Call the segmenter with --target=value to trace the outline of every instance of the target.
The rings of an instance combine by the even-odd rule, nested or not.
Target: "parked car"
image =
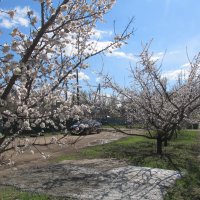
[[[85,135],[96,133],[100,133],[101,131],[102,124],[96,120],[90,119],[84,119],[82,120],[81,120],[77,122],[70,127],[70,130],[72,134]]]

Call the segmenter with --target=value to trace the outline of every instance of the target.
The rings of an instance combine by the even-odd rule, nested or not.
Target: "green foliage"
[[[44,194],[38,194],[27,192],[23,192],[18,190],[13,187],[1,187],[0,190],[0,199],[3,200],[60,200],[62,199],[57,197],[48,196]]]
[[[175,186],[170,189],[168,193],[165,197],[165,200],[178,200],[176,199],[185,200],[199,200],[200,198],[200,159],[199,157],[200,155],[199,136],[196,135],[198,133],[197,132],[193,134],[183,134],[178,144],[171,148],[177,151],[176,155],[175,152],[172,158],[174,162],[181,170],[185,172],[185,175],[179,180],[177,180]],[[193,136],[195,135],[197,136],[195,137]]]

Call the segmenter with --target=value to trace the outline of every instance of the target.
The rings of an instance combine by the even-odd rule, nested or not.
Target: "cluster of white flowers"
[[[71,81],[72,82],[74,72],[79,67],[83,69],[89,66],[84,63],[89,57],[112,48],[119,48],[124,40],[128,38],[131,33],[116,37],[100,49],[95,48],[96,42],[92,39],[93,31],[97,22],[103,19],[104,14],[114,5],[115,0],[101,0],[89,1],[81,0],[73,1],[62,0],[58,6],[51,0],[37,0],[43,7],[43,14],[40,16],[41,24],[39,24],[38,18],[32,9],[27,9],[27,15],[31,31],[29,35],[23,33],[18,27],[14,27],[10,33],[12,40],[10,44],[5,43],[0,46],[1,55],[0,70],[1,114],[3,117],[3,128],[11,135],[18,131],[29,130],[36,128],[41,129],[46,129],[51,128],[63,130],[67,130],[67,120],[72,119],[79,119],[92,112],[89,105],[74,105],[71,99],[66,99],[66,84]],[[15,11],[11,10],[6,13],[12,18],[15,17]],[[0,152],[5,145],[1,145]],[[46,159],[49,156],[43,155]],[[57,142],[54,138],[52,141]]]

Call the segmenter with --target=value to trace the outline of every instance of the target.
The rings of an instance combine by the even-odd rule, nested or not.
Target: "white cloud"
[[[102,79],[101,77],[97,77],[96,80],[97,83],[99,83],[103,80]]]
[[[4,27],[5,28],[9,28],[7,29],[12,28],[13,24],[10,20],[6,19],[2,19],[1,24],[0,22],[0,26]],[[1,18],[1,17],[0,16],[0,18]]]
[[[131,53],[126,53],[122,51],[118,51],[116,50],[111,53],[107,53],[106,55],[111,56],[122,58],[137,62],[138,60],[138,58]],[[154,53],[152,57],[151,58],[152,61],[156,61],[161,59],[165,56],[165,52],[157,52],[159,53]],[[177,51],[171,51],[166,54],[168,55],[175,55],[179,52]]]
[[[98,51],[99,51],[106,48],[107,47],[112,44],[112,41],[101,41],[91,40],[89,43],[90,49],[87,49],[92,52],[95,51],[93,52]]]
[[[168,71],[164,72],[162,76],[165,77],[169,80],[177,80],[179,75],[185,75],[187,78],[187,76],[189,73],[188,67],[191,65],[188,63],[186,63],[182,65],[179,69],[173,70]]]
[[[176,56],[177,59],[177,53],[178,55],[179,51],[174,50],[176,51],[162,52],[160,52],[154,53],[152,57],[151,58],[152,61],[156,61],[164,58],[165,56],[165,59],[170,56],[170,57],[175,56]]]
[[[120,51],[114,51],[111,53],[106,54],[109,56],[114,56],[115,57],[127,59],[133,61],[137,61],[137,58],[131,53],[127,53]]]
[[[178,69],[176,70],[172,70],[168,71],[163,74],[163,77],[165,77],[169,80],[177,80],[178,76],[182,73],[183,73],[183,70],[182,69]]]
[[[14,8],[15,12],[15,14],[12,20],[11,18],[10,18],[8,14],[5,13],[7,10],[4,10],[5,12],[0,12],[0,26],[5,28],[9,28],[7,29],[17,26],[21,26],[28,27],[29,25],[29,20],[27,16],[27,11],[28,11],[31,9],[27,6],[23,7],[24,8],[18,7]]]
[[[110,45],[111,45],[112,41],[100,41],[93,39],[92,39],[88,41],[86,45],[87,47],[84,51],[85,54],[94,54],[96,52],[100,51],[104,49]],[[69,44],[65,45],[65,55],[68,56],[72,56],[77,54],[78,52],[76,47],[75,46],[76,41],[75,36],[69,34],[67,38],[70,42],[71,41]],[[62,41],[65,42],[65,40]]]
[[[189,67],[190,65],[190,63],[186,63],[181,66],[183,67]]]
[[[83,72],[78,72],[78,79],[81,80],[87,80],[85,81],[90,80],[90,77]],[[68,79],[69,77],[72,81],[72,79],[76,79],[76,73],[75,72],[73,73],[69,75],[68,74]]]
[[[164,54],[164,52],[160,52],[153,54],[153,56],[151,58],[152,61],[156,61],[162,58],[163,58]]]
[[[92,39],[101,39],[106,36],[110,36],[114,33],[111,31],[106,31],[95,29],[93,29],[92,32],[93,34]]]
[[[119,48],[112,49],[112,46],[110,49],[109,47],[105,53],[105,55],[111,57],[115,57],[127,59],[133,61],[137,61],[137,58],[131,53],[126,53],[122,51],[118,51],[117,49]],[[108,41],[100,41],[94,40],[90,40],[89,42],[90,46],[86,51],[86,52],[91,53],[97,52],[101,50],[106,48],[107,47],[112,44],[112,41],[106,40]]]
[[[78,72],[79,80],[89,80],[91,78],[83,72],[79,72],[79,74]]]
[[[108,47],[114,42],[110,40],[99,40],[92,37],[93,38],[88,41],[87,40],[85,51],[84,49],[84,54],[87,55],[91,55],[102,50],[103,50]],[[127,53],[117,50],[120,49],[113,46],[104,51],[105,55],[111,57],[115,57],[127,59],[133,61],[137,61],[136,57],[131,53]],[[71,34],[68,34],[68,35],[64,40],[63,38],[63,42],[64,44],[65,40],[66,39],[70,41],[69,43],[65,45],[65,55],[70,57],[78,54],[77,48],[75,46],[76,42],[76,38],[75,35]],[[97,37],[101,37],[105,34],[111,34],[113,33],[109,32],[98,30],[95,29],[96,35]],[[51,53],[50,54],[51,56]]]

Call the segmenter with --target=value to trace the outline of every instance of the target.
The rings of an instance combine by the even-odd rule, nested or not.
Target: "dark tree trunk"
[[[6,137],[5,135],[4,137],[0,138],[0,145],[2,145]]]
[[[177,131],[175,131],[175,135],[174,133],[175,137],[176,140],[178,136],[178,135]]]
[[[76,79],[77,89],[76,87],[77,91],[77,95],[76,93],[77,97],[77,105],[80,105],[80,97],[79,84],[79,80],[78,69],[76,69]]]
[[[164,141],[164,146],[167,147],[168,145],[168,140],[166,138]]]
[[[158,137],[157,140],[157,154],[160,155],[162,154],[162,141],[160,137]]]

